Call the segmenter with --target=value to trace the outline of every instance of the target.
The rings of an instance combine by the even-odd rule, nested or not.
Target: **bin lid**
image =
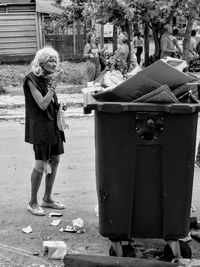
[[[200,103],[181,103],[159,104],[147,103],[125,102],[104,102],[95,100],[93,96],[89,93],[84,95],[84,104],[83,111],[84,109],[84,114],[89,114],[94,110],[104,112],[114,113],[118,113],[130,111],[141,112],[161,112],[177,114],[193,113],[198,112],[200,111]]]

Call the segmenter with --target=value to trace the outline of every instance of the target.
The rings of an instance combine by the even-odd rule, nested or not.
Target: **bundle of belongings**
[[[199,94],[198,96],[199,83],[198,78],[194,75],[190,73],[184,73],[183,71],[187,65],[185,61],[178,59],[167,57],[159,60],[144,69],[139,68],[132,71],[133,75],[131,75],[126,79],[121,75],[115,72],[107,74],[107,87],[100,87],[99,90],[93,92],[92,95],[97,101],[120,102],[134,102],[157,103],[198,103]]]

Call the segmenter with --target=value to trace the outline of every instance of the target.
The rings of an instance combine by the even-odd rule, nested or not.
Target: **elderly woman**
[[[58,100],[56,94],[56,87],[62,75],[62,71],[57,71],[59,63],[59,54],[51,47],[44,47],[37,52],[32,63],[32,71],[25,77],[23,86],[25,98],[25,142],[32,144],[35,156],[35,164],[31,176],[31,198],[27,208],[31,213],[38,216],[45,215],[45,211],[40,206],[55,209],[64,209],[65,207],[62,203],[54,201],[51,196],[60,156],[59,155],[64,153],[63,143],[65,140],[64,132],[59,130],[57,126],[57,114],[59,107]],[[37,195],[40,186],[43,173],[45,173],[45,191],[41,206],[38,204]],[[64,105],[62,109],[66,109],[66,105]]]
[[[115,52],[113,59],[113,63],[111,69],[111,70],[116,69],[114,70],[118,70],[123,74],[125,74],[128,70],[127,60],[128,58],[129,52],[128,39],[126,35],[122,33],[121,33],[118,38],[118,47],[116,51]]]

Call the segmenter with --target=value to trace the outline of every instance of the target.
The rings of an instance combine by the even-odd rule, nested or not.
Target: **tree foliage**
[[[160,40],[164,26],[172,21],[173,16],[177,17],[177,22],[186,24],[190,21],[190,29],[194,23],[192,22],[195,19],[194,11],[200,4],[199,0],[126,0],[82,0],[74,0],[66,7],[61,5],[60,7],[63,11],[61,15],[57,15],[57,18],[61,27],[65,27],[71,24],[78,19],[82,21],[89,18],[94,18],[105,24],[105,23],[109,22],[117,26],[129,25],[129,30],[131,24],[133,25],[141,23],[152,30],[155,46],[155,54],[156,58],[159,58],[160,44]],[[187,35],[190,30],[187,29]],[[191,14],[191,9],[194,12]],[[193,17],[191,22],[191,15]]]

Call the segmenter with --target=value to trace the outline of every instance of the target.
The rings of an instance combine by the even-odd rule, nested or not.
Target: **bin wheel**
[[[129,245],[122,245],[123,258],[124,257],[134,257],[136,256],[136,252],[134,246],[131,244],[127,244]],[[114,248],[113,247],[112,245],[109,250],[109,255],[112,256],[118,256]]]
[[[191,259],[192,255],[192,252],[190,246],[185,242],[181,240],[179,240],[179,242],[181,254],[182,257],[185,258]],[[175,256],[170,246],[169,245],[168,243],[164,248],[164,253],[163,251],[164,257],[164,259],[167,261],[171,262],[175,257]]]

